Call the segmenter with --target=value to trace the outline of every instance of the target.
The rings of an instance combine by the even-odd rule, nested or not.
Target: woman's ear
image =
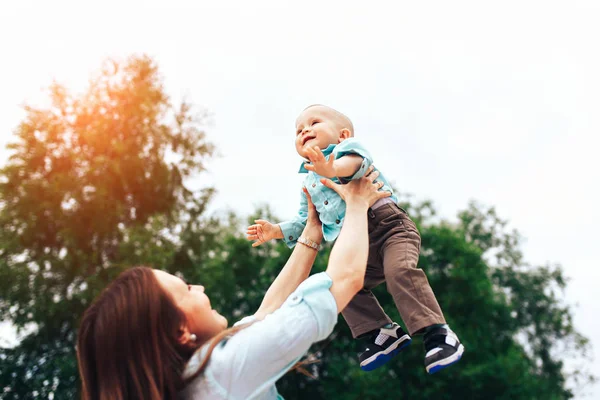
[[[196,336],[193,334],[191,334],[187,326],[183,326],[178,329],[178,342],[183,345],[189,344],[191,342],[195,342]]]
[[[342,141],[351,137],[351,133],[349,129],[345,128],[344,128],[340,130],[340,131],[338,139],[338,143],[341,143]]]

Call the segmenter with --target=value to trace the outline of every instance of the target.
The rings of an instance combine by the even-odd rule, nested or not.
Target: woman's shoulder
[[[320,273],[312,276],[302,283],[278,310],[261,320],[257,320],[253,317],[244,318],[237,323],[247,325],[215,346],[202,373],[197,374],[208,353],[210,344],[205,345],[196,351],[190,359],[184,371],[183,378],[188,379],[198,374],[191,384],[203,391],[210,390],[215,393],[216,399],[221,391],[226,395],[234,392],[240,399],[249,394],[253,396],[274,393],[274,384],[309,348],[312,343],[326,338],[331,332],[337,320],[337,307],[334,299],[330,292],[331,280],[326,273]]]
[[[185,381],[198,374],[198,372],[206,360],[212,341],[208,341],[194,352],[187,363],[182,376]],[[222,367],[218,361],[222,359],[222,355],[225,350],[228,350],[227,345],[231,336],[228,336],[224,338],[217,344],[215,346],[206,362],[205,370],[213,370]],[[252,323],[256,320],[254,316],[246,316],[232,326],[237,327],[243,325],[248,325]],[[226,366],[228,363],[224,363]]]
[[[235,357],[236,354],[244,353],[243,347],[247,342],[244,338],[243,330],[234,336],[237,340],[225,339],[215,346],[202,372],[198,373],[208,353],[210,343],[205,344],[192,355],[183,373],[183,379],[189,379],[193,377],[179,396],[183,399],[209,399],[213,400],[228,399],[246,399],[249,395],[257,399],[273,400],[279,398],[275,385],[275,379],[262,378],[258,380],[240,373],[242,369],[242,360]],[[253,370],[257,370],[258,365],[253,365]],[[248,364],[253,364],[253,360],[249,360]]]

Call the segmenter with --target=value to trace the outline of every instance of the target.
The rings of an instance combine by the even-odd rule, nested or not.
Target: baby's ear
[[[341,143],[342,141],[351,137],[351,133],[348,128],[343,128],[340,132],[338,139],[338,143]]]

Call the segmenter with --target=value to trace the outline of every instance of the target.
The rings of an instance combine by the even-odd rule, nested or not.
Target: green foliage
[[[232,321],[256,311],[266,290],[292,252],[281,241],[253,248],[243,235],[243,222],[233,213],[220,218],[203,215],[213,189],[191,192],[182,184],[187,177],[200,173],[212,149],[201,130],[201,121],[186,103],[174,109],[166,97],[156,66],[147,57],[135,57],[122,64],[109,63],[83,96],[73,97],[57,84],[50,89],[51,106],[45,109],[27,108],[27,116],[16,131],[11,158],[0,171],[0,319],[12,321],[26,337],[14,348],[0,348],[0,398],[77,398],[79,384],[74,349],[76,327],[83,310],[105,285],[125,267],[142,264],[168,270],[205,286],[214,306]],[[568,399],[573,395],[566,381],[584,384],[592,379],[582,371],[566,371],[563,365],[565,355],[584,357],[590,345],[573,327],[573,311],[565,305],[562,292],[567,282],[559,266],[533,267],[523,261],[517,232],[506,232],[506,224],[493,211],[473,204],[459,214],[458,224],[437,221],[431,202],[416,204],[404,200],[401,205],[413,216],[422,234],[421,262],[448,320],[467,348],[462,362],[431,377],[424,372],[421,338],[387,366],[367,374],[359,369],[355,354],[355,343],[341,316],[333,336],[313,347],[310,354],[321,362],[305,367],[317,380],[291,371],[277,385],[287,399],[375,399],[382,398],[491,399]],[[380,302],[394,320],[401,322],[392,300],[383,285],[375,290]],[[313,271],[324,271],[331,247],[326,247],[319,255]],[[267,208],[256,214],[276,221]]]
[[[588,343],[573,327],[571,309],[564,305],[562,294],[566,281],[559,267],[534,267],[524,263],[519,248],[519,235],[515,232],[505,233],[506,223],[498,218],[493,209],[484,209],[473,204],[459,215],[459,223],[434,222],[435,212],[429,202],[416,205],[404,202],[402,206],[409,211],[419,226],[423,239],[420,265],[426,272],[449,323],[458,334],[466,348],[464,359],[457,365],[432,376],[426,374],[423,364],[424,353],[420,336],[414,339],[413,345],[387,366],[369,373],[361,372],[356,361],[355,344],[342,316],[331,338],[312,347],[310,355],[320,357],[320,362],[307,368],[318,380],[296,373],[289,373],[279,382],[278,387],[286,399],[367,399],[390,398],[483,399],[565,399],[574,397],[566,382],[569,377],[583,384],[593,379],[581,371],[566,372],[562,363],[567,348],[572,349],[570,356],[585,357]],[[250,248],[246,240],[230,227],[241,224],[231,220],[226,227],[231,232],[211,262],[220,273],[220,278],[206,286],[211,296],[226,300],[220,306],[234,319],[257,308],[264,292],[290,253],[282,243],[270,244],[257,250]],[[393,319],[401,322],[392,300],[382,284],[376,291],[379,301]],[[328,247],[319,257],[314,272],[324,270],[329,251]]]
[[[12,321],[20,330],[27,327],[34,329],[15,349],[0,349],[0,387],[4,388],[4,395],[14,398],[48,397],[52,393],[55,398],[74,398],[77,391],[77,372],[74,354],[74,343],[77,321],[90,301],[121,268],[135,264],[170,265],[178,249],[177,231],[186,218],[203,211],[212,191],[193,193],[182,184],[184,179],[203,170],[204,160],[211,155],[212,149],[200,128],[202,121],[186,103],[175,109],[170,105],[155,64],[146,57],[133,57],[123,63],[107,63],[101,73],[90,82],[89,90],[77,98],[55,83],[50,89],[50,107],[42,109],[26,107],[26,117],[16,130],[16,139],[9,147],[13,155],[0,172],[0,319]]]

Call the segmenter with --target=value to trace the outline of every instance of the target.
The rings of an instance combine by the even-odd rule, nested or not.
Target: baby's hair
[[[315,107],[324,107],[332,111],[334,111],[333,112],[342,128],[347,128],[350,132],[352,138],[354,135],[354,129],[352,121],[345,115],[342,113],[336,110],[331,107],[321,104],[312,104],[305,108],[303,111],[305,111],[310,108]]]

